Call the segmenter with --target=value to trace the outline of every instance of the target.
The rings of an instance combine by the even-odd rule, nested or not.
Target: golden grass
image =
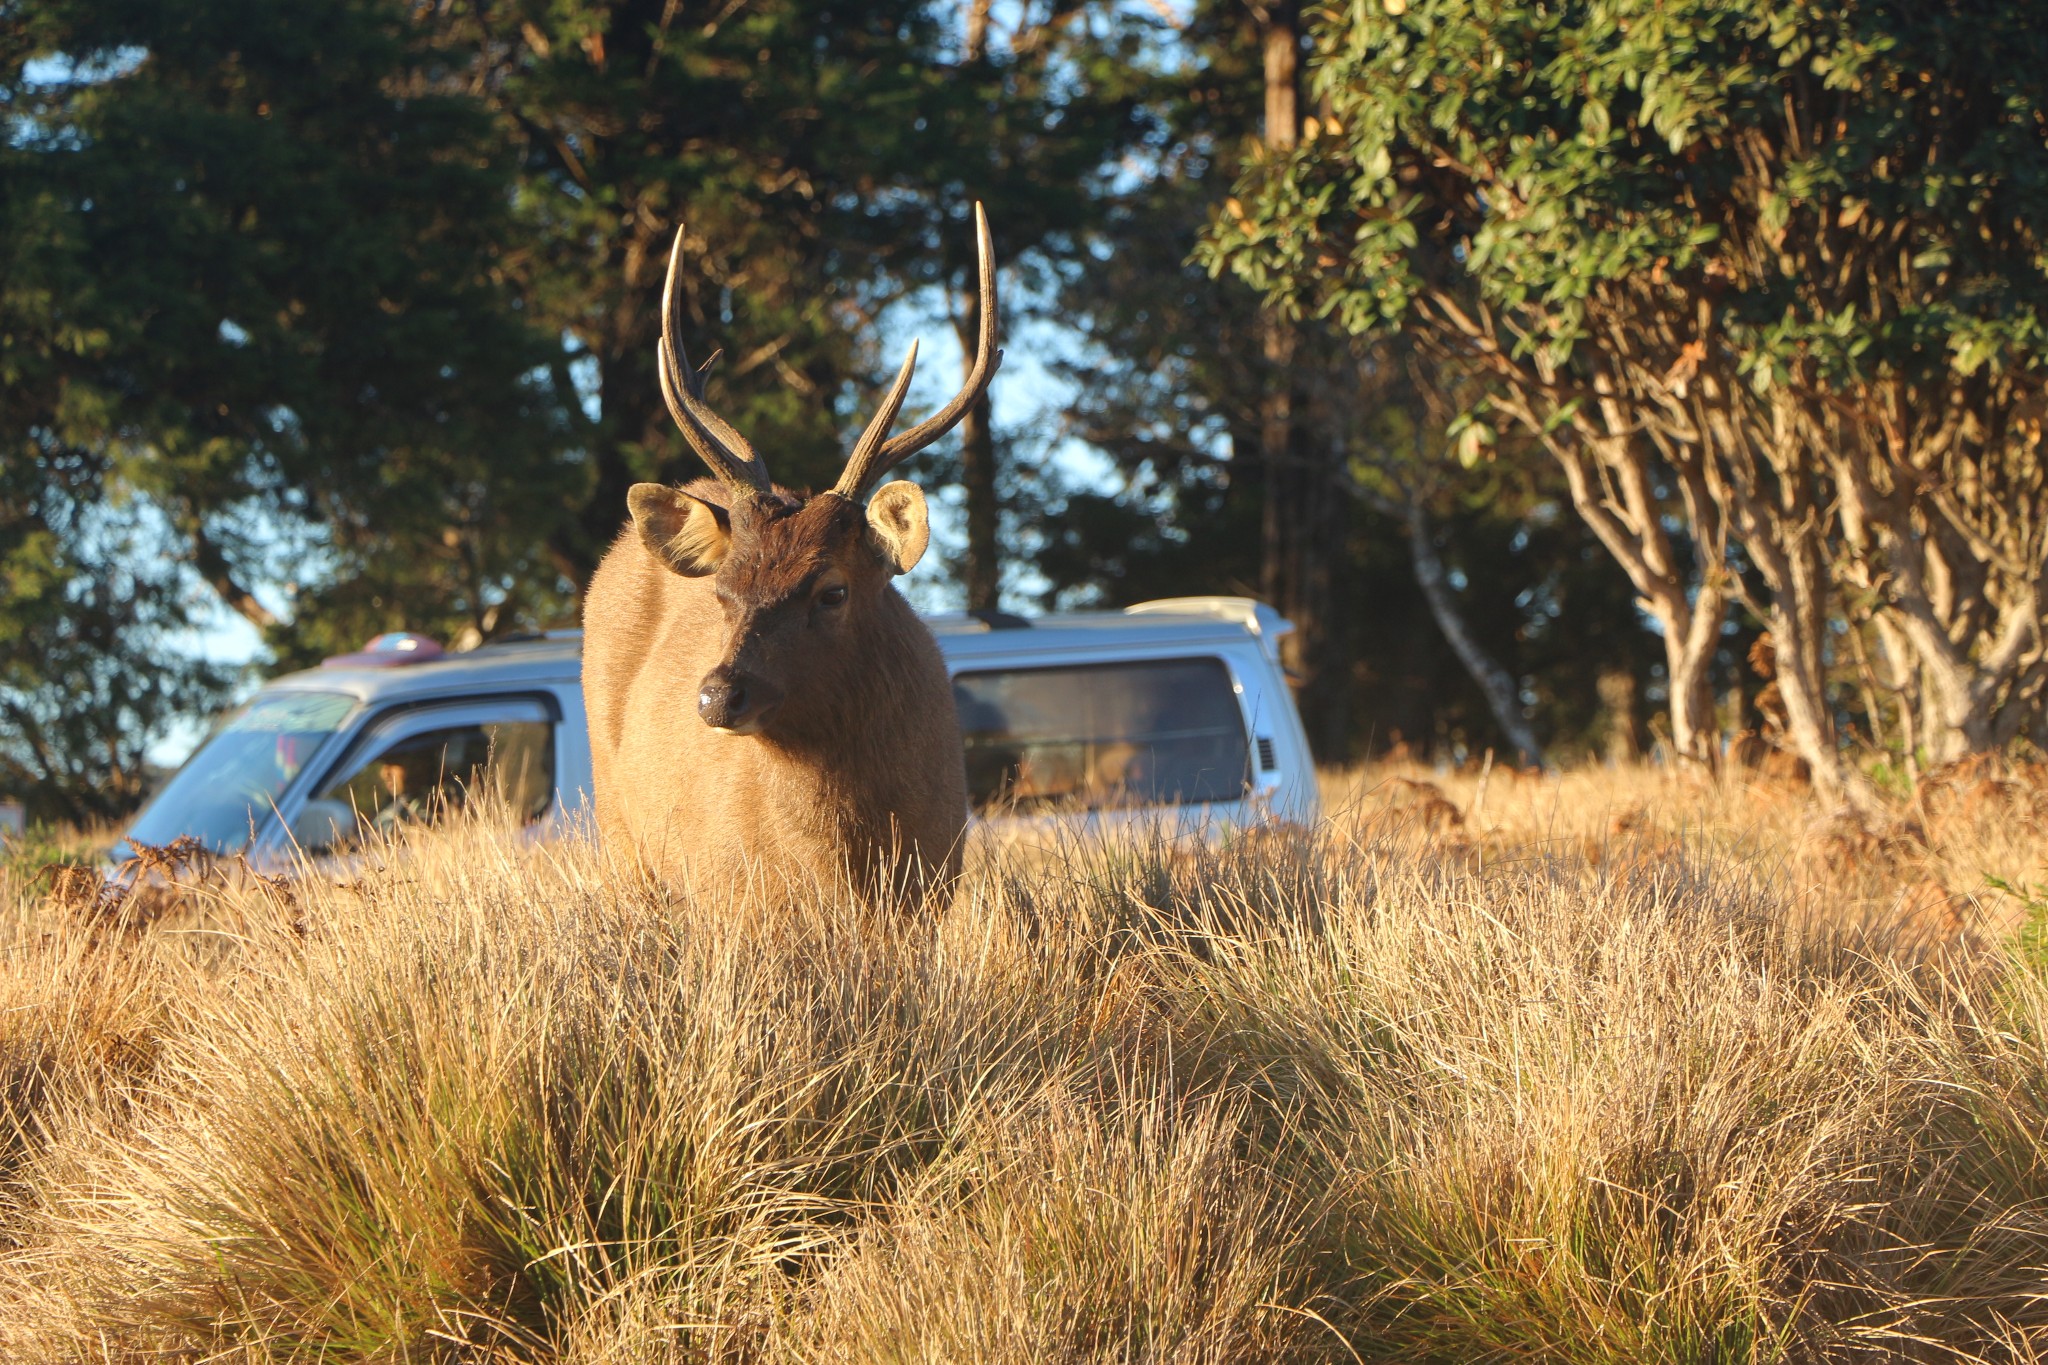
[[[1856,822],[1808,809],[1799,794],[1600,770],[1536,782],[1385,770],[1332,781],[1329,824],[1202,845],[1148,837],[980,850],[947,914],[907,923],[822,894],[795,906],[679,901],[575,841],[534,849],[481,823],[412,841],[344,885],[207,882],[163,915],[0,888],[13,913],[0,972],[0,1356],[27,1361],[1284,1361],[2032,1359],[2048,1335],[2048,980],[2007,947],[2012,909],[1982,878],[2042,880],[2045,827],[2025,781]]]

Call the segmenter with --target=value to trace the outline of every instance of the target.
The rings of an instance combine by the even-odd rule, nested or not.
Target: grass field
[[[1798,790],[1622,769],[1544,778],[1381,768],[1329,780],[1326,826],[1189,846],[1156,839],[979,849],[950,912],[906,923],[821,895],[798,907],[680,902],[574,842],[532,849],[480,823],[399,848],[346,884],[274,885],[203,876],[168,909],[0,872],[7,922],[0,979],[0,1356],[17,1361],[1468,1361],[2033,1360],[2048,1347],[2048,981],[2031,946],[2048,876],[2048,772],[1963,773],[1876,817],[1830,815]]]

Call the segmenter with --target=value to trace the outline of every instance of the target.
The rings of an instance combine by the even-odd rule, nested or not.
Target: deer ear
[[[688,578],[715,573],[730,547],[731,535],[728,511],[680,490],[657,484],[641,483],[630,488],[627,500],[636,530],[649,551],[669,569]]]
[[[907,573],[923,556],[929,541],[929,524],[926,500],[918,486],[908,481],[898,480],[885,484],[873,493],[866,508],[870,541],[894,574]]]

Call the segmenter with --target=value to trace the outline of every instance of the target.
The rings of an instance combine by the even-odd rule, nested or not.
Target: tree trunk
[[[1711,685],[1711,671],[1729,601],[1718,563],[1711,563],[1687,578],[1662,523],[1662,509],[1656,504],[1647,457],[1616,412],[1607,410],[1605,431],[1577,421],[1569,435],[1548,436],[1528,415],[1523,418],[1543,439],[1565,474],[1575,510],[1622,567],[1639,594],[1639,605],[1659,623],[1666,663],[1671,750],[1676,758],[1713,767],[1718,759],[1719,731]],[[1619,502],[1609,494],[1610,486],[1622,490]]]
[[[2048,614],[2044,612],[2036,503],[2028,477],[2000,497],[1973,486],[1917,478],[1918,463],[1865,432],[1847,436],[1820,425],[1816,444],[1827,438],[1847,553],[1839,572],[1862,593],[1891,663],[1909,762],[1922,758],[1931,769],[2006,745],[2037,707],[2048,666]]]
[[[1260,475],[1263,482],[1260,594],[1297,627],[1283,643],[1283,656],[1298,685],[1298,702],[1314,749],[1325,759],[1339,759],[1347,752],[1351,694],[1334,561],[1343,553],[1350,503],[1323,462],[1326,456],[1303,429],[1300,369],[1304,340],[1293,322],[1271,311],[1263,318],[1261,344],[1267,386],[1259,407]],[[1300,16],[1295,0],[1280,0],[1257,8],[1264,77],[1264,146],[1271,153],[1293,148],[1299,137]]]
[[[1264,496],[1262,515],[1260,592],[1264,599],[1285,612],[1296,575],[1291,571],[1297,526],[1289,523],[1299,501],[1293,494],[1297,479],[1292,457],[1293,431],[1292,367],[1296,339],[1290,323],[1270,313],[1262,320],[1262,348],[1267,367],[1267,389],[1260,402],[1260,457]]]
[[[1612,766],[1630,765],[1639,760],[1646,747],[1646,739],[1638,702],[1638,687],[1636,677],[1626,668],[1616,667],[1599,673],[1596,690],[1607,719],[1605,746],[1606,761]]]
[[[1297,0],[1269,0],[1260,10],[1264,84],[1264,139],[1268,149],[1292,148],[1298,136],[1298,74],[1300,43],[1299,9]]]
[[[990,402],[985,391],[962,418],[962,483],[966,496],[966,550],[962,571],[968,610],[994,610],[1000,603],[1000,506],[997,482],[997,457],[991,424]]]
[[[968,0],[965,24],[964,57],[969,64],[986,59],[987,40],[993,0]]]
[[[1419,502],[1410,500],[1403,512],[1414,574],[1437,625],[1466,670],[1480,688],[1499,729],[1516,751],[1521,766],[1541,768],[1547,766],[1541,747],[1522,712],[1517,682],[1482,646],[1472,632],[1451,589],[1443,562],[1437,553],[1426,512]]]
[[[1262,404],[1261,465],[1263,488],[1260,594],[1296,627],[1283,641],[1283,658],[1297,685],[1297,702],[1313,749],[1325,760],[1336,761],[1347,755],[1352,696],[1348,620],[1340,602],[1339,562],[1346,552],[1352,499],[1341,482],[1343,450],[1319,441],[1300,417],[1291,364],[1301,339],[1286,325],[1269,319],[1268,355],[1285,358],[1269,368],[1270,386]]]
[[[1777,655],[1777,684],[1785,718],[1785,730],[1795,752],[1805,761],[1815,790],[1827,798],[1841,796],[1846,788],[1843,767],[1825,697],[1824,677],[1817,672],[1807,650],[1781,647]],[[1797,627],[1791,624],[1785,613],[1775,609],[1768,615],[1773,640],[1795,640]]]
[[[1453,301],[1438,298],[1435,305],[1510,384],[1496,401],[1552,454],[1567,482],[1574,510],[1621,567],[1638,593],[1638,606],[1658,622],[1665,654],[1671,751],[1675,758],[1714,767],[1719,757],[1719,735],[1710,675],[1729,604],[1724,561],[1725,526],[1709,500],[1697,496],[1700,470],[1677,469],[1678,490],[1663,489],[1647,442],[1620,398],[1626,387],[1605,371],[1596,369],[1591,383],[1600,400],[1574,411],[1558,408],[1545,392],[1559,377],[1539,355],[1526,370],[1506,357],[1510,348],[1492,329],[1492,321],[1464,314]],[[1688,568],[1668,528],[1676,512],[1682,512],[1695,546],[1694,564]]]
[[[1711,667],[1719,642],[1719,628],[1726,615],[1726,599],[1719,588],[1701,585],[1689,602],[1682,591],[1645,599],[1645,604],[1662,628],[1669,691],[1668,712],[1675,756],[1712,767],[1717,757],[1719,730],[1711,684]]]
[[[968,610],[995,610],[999,605],[1001,577],[999,463],[992,422],[992,403],[986,388],[961,420],[961,483],[965,497],[966,543],[962,577]],[[979,296],[969,291],[964,297],[956,326],[961,341],[963,374],[971,373],[980,323]]]
[[[1292,618],[1296,615],[1301,577],[1297,551],[1307,528],[1301,524],[1300,467],[1293,457],[1296,331],[1289,320],[1270,310],[1263,319],[1262,347],[1268,388],[1261,402],[1261,461],[1266,493],[1262,521],[1261,595]],[[1264,145],[1270,153],[1292,148],[1298,139],[1299,16],[1294,0],[1274,0],[1259,10],[1264,81]],[[1296,620],[1297,634],[1291,638],[1297,655],[1305,650],[1307,628],[1314,623]]]
[[[1917,737],[1930,770],[2008,744],[2040,701],[2044,667],[2040,645],[2032,644],[2036,613],[2028,601],[2002,603],[1999,633],[1990,636],[1976,656],[1950,638],[1934,612],[1910,581],[1893,585],[1894,602],[1878,606],[1876,614],[1889,642],[1895,638],[1912,661],[1918,702]]]
[[[1787,529],[1778,538],[1780,545],[1761,555],[1758,562],[1771,562],[1783,580],[1771,583],[1772,599],[1768,619],[1776,654],[1776,680],[1785,713],[1785,729],[1796,753],[1806,761],[1815,790],[1825,796],[1860,795],[1852,791],[1841,755],[1826,694],[1826,665],[1823,652],[1829,585],[1822,548],[1811,520]]]
[[[199,575],[214,591],[221,601],[261,631],[267,631],[280,624],[279,619],[262,604],[235,576],[225,553],[206,533],[195,514],[188,519],[185,527],[193,550],[192,562]]]
[[[991,404],[985,389],[961,420],[961,481],[965,496],[966,542],[962,576],[967,608],[971,611],[996,611],[1000,600],[1000,510]],[[970,65],[986,60],[991,0],[967,0],[964,60]],[[980,318],[978,296],[970,292],[964,300],[964,324],[960,328],[963,368],[971,373]]]
[[[1298,666],[1305,676],[1303,699],[1316,752],[1329,761],[1339,761],[1348,755],[1353,696],[1350,615],[1340,597],[1339,561],[1346,552],[1352,500],[1341,494],[1323,466],[1303,461],[1297,476],[1300,514],[1295,559],[1296,586],[1288,609],[1301,641]],[[1306,434],[1297,430],[1298,445]]]

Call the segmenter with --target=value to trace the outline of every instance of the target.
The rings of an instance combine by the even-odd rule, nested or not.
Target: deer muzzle
[[[782,690],[762,679],[729,666],[719,666],[706,675],[700,685],[697,710],[706,724],[722,733],[745,735],[757,733],[769,714],[782,699]]]

